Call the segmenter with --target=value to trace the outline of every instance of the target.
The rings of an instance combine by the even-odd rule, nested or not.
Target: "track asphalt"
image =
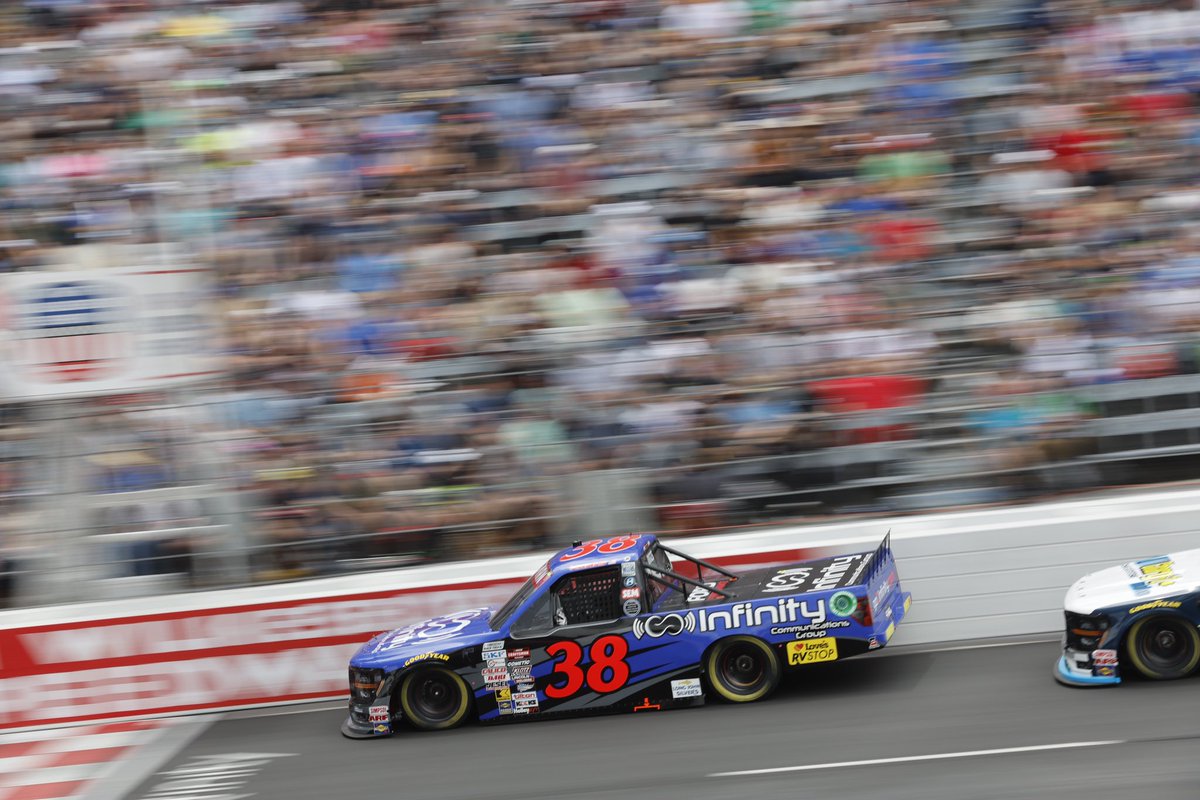
[[[294,708],[222,717],[126,796],[130,800],[207,800],[247,796],[303,800],[392,797],[407,800],[524,800],[528,798],[575,798],[582,800],[715,800],[719,798],[877,798],[881,800],[1112,799],[1197,800],[1200,796],[1200,679],[1169,683],[1130,682],[1113,688],[1073,689],[1058,685],[1051,676],[1060,645],[1043,642],[947,651],[882,653],[794,672],[772,699],[747,706],[710,705],[679,711],[529,722],[428,734],[404,733],[386,740],[350,741],[338,735],[345,707]]]

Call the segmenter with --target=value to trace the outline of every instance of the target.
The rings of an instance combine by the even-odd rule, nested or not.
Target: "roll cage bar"
[[[673,589],[676,587],[663,580],[663,575],[690,586],[705,589],[712,593],[718,594],[727,599],[734,599],[734,594],[707,584],[702,581],[702,568],[706,568],[725,576],[736,581],[740,576],[726,569],[711,563],[680,552],[658,542],[654,544],[659,550],[697,565],[697,579],[692,579],[673,570],[646,566],[647,577]],[[682,593],[686,605],[687,595]]]

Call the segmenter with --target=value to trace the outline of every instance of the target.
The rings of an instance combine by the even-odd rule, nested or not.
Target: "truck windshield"
[[[520,587],[501,608],[494,612],[489,621],[489,625],[492,630],[498,630],[533,593],[544,580],[544,576],[548,575],[549,565],[547,564],[523,583]]]
[[[517,591],[501,608],[494,612],[489,621],[489,625],[492,630],[499,630],[504,623],[533,592],[534,586],[532,577],[525,581]]]

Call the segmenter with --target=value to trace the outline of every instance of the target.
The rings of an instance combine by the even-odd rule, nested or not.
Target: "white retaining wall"
[[[1062,603],[1067,588],[1083,574],[1117,563],[1158,554],[1200,547],[1200,491],[1183,490],[1119,495],[1006,508],[954,512],[742,534],[734,537],[680,541],[675,546],[699,556],[770,550],[785,538],[803,546],[832,550],[872,546],[889,527],[903,587],[914,595],[913,608],[892,642],[897,645],[939,643],[991,637],[1059,632],[1062,627]]]
[[[542,554],[258,587],[131,600],[0,612],[0,730],[110,718],[277,704],[345,695],[346,661],[359,644],[375,632],[460,608],[499,602],[546,559]],[[741,568],[871,548],[891,529],[902,585],[914,596],[913,608],[892,642],[896,645],[952,642],[996,636],[1043,634],[1061,630],[1062,599],[1069,584],[1087,571],[1136,558],[1200,546],[1195,521],[1200,510],[1200,490],[1173,490],[1021,506],[749,531],[725,535],[672,539],[669,543],[685,552]]]

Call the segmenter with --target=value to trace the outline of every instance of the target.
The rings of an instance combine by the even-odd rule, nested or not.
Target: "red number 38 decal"
[[[564,562],[572,560],[597,552],[605,554],[613,554],[635,546],[637,540],[641,538],[641,534],[627,534],[627,535],[605,539],[598,539],[585,542],[562,556],[560,560]]]
[[[585,684],[590,691],[602,694],[615,691],[626,684],[630,676],[630,668],[625,660],[629,647],[627,642],[622,636],[608,635],[596,639],[591,645],[588,652],[591,663],[585,670],[581,665],[584,650],[576,641],[557,641],[547,647],[545,652],[556,660],[552,674],[565,675],[565,681],[559,685],[552,683],[545,688],[547,698],[560,699],[569,697],[579,692]]]

